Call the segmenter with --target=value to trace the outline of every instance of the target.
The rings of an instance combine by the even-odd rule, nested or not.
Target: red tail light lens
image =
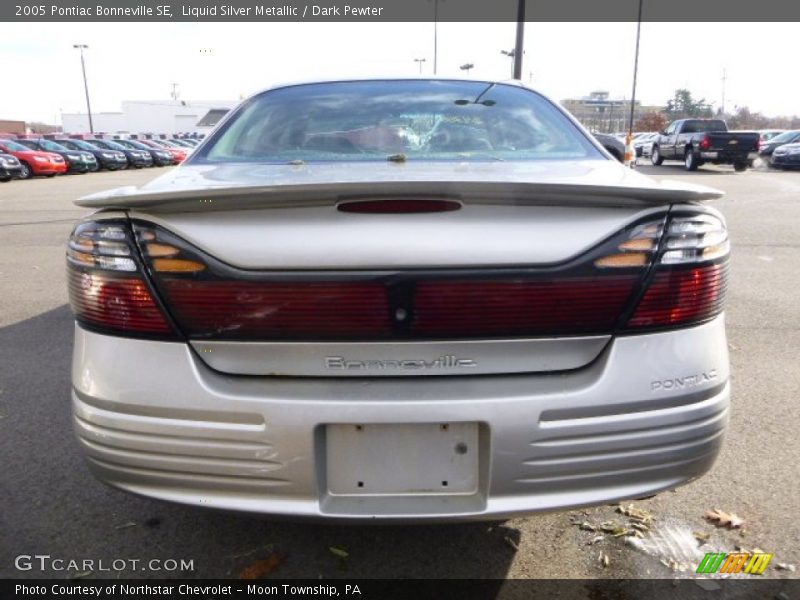
[[[77,321],[85,327],[108,333],[152,337],[173,337],[173,329],[159,307],[144,278],[139,267],[137,254],[127,223],[119,221],[85,222],[77,226],[70,238],[67,253],[69,299],[71,307]]]
[[[709,319],[722,312],[726,295],[729,270],[729,242],[726,227],[720,218],[710,214],[678,215],[670,220],[662,241],[662,250],[657,259],[652,279],[627,324],[627,329],[662,328],[692,325]]]
[[[120,277],[96,272],[90,273],[69,269],[68,280],[70,303],[77,320],[83,324],[115,332],[130,334],[140,333],[163,334],[168,333],[172,330],[154,300],[145,283],[140,278]]]
[[[414,330],[422,336],[453,336],[467,331],[473,334],[487,336],[520,335],[546,335],[568,332],[572,334],[609,332],[624,309],[640,278],[634,274],[596,277],[499,281],[442,281],[422,282],[417,285]]]
[[[390,214],[448,212],[458,210],[462,207],[460,202],[448,200],[408,199],[386,199],[384,200],[359,200],[347,201],[337,204],[337,210],[341,212],[371,214]]]
[[[301,282],[297,283],[193,280],[174,277],[161,277],[164,296],[181,328],[190,336],[242,339],[330,339],[354,337],[371,337],[384,338],[391,335],[392,329],[386,293],[381,283],[361,283]]]
[[[710,137],[706,136],[700,141],[699,146],[701,150],[708,150],[711,144],[710,143]]]
[[[727,263],[657,273],[636,309],[628,324],[632,328],[646,328],[660,326],[673,326],[706,320],[718,314],[723,309],[727,286],[728,267]]]

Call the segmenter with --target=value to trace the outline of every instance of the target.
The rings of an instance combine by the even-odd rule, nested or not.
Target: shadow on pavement
[[[0,577],[70,577],[64,572],[17,571],[13,559],[20,554],[44,554],[67,559],[103,559],[106,565],[119,558],[194,560],[193,572],[122,571],[121,577],[238,577],[243,569],[277,551],[285,559],[271,576],[282,578],[505,578],[521,537],[518,530],[496,524],[401,526],[350,526],[287,522],[184,507],[132,496],[105,486],[94,479],[85,468],[72,431],[69,396],[73,320],[66,305],[0,330],[0,451],[5,458],[0,488]],[[345,549],[349,556],[343,559],[330,551],[330,547]],[[96,576],[116,578],[116,571]]]

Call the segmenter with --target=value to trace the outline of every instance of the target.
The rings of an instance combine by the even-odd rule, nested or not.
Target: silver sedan
[[[661,185],[619,164],[558,105],[523,85],[485,81],[417,79],[326,82],[281,86],[256,94],[234,109],[183,165],[141,188],[122,188],[82,199],[77,203],[99,211],[78,224],[68,242],[69,295],[76,320],[72,396],[75,428],[89,467],[99,479],[129,492],[196,506],[334,520],[492,519],[642,497],[673,488],[707,472],[720,449],[729,411],[729,366],[723,313],[730,247],[723,217],[704,203],[721,193],[698,186]]]

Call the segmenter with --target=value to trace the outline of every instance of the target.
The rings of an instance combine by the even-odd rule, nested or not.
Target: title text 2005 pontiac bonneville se
[[[67,247],[70,300],[76,319],[73,371],[74,424],[89,466],[99,479],[129,492],[189,504],[252,512],[349,520],[486,519],[641,497],[678,486],[708,471],[719,450],[728,415],[729,371],[722,309],[728,275],[729,241],[722,215],[701,203],[721,194],[708,188],[658,184],[620,165],[555,103],[519,84],[425,79],[325,82],[277,87],[255,95],[234,110],[181,167],[141,188],[124,188],[84,198],[78,204],[99,210],[77,225]]]

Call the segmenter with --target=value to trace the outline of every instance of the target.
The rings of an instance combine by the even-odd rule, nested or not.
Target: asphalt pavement
[[[498,523],[409,526],[349,526],[290,522],[189,508],[132,496],[97,483],[84,466],[70,425],[69,380],[73,323],[67,303],[64,256],[65,242],[74,221],[86,211],[71,204],[76,197],[111,187],[142,184],[164,171],[152,169],[0,183],[0,457],[0,577],[136,576],[237,577],[246,568],[265,559],[273,561],[275,577],[500,578],[594,578],[690,576],[675,556],[650,554],[621,537],[590,530],[611,520],[623,526],[629,521],[612,506],[540,515]],[[634,504],[654,517],[649,529],[686,541],[696,534],[711,534],[707,546],[693,542],[692,552],[760,549],[774,555],[765,577],[796,576],[777,567],[800,563],[799,484],[797,458],[800,454],[800,326],[800,172],[749,171],[735,174],[730,167],[702,167],[696,174],[668,165],[639,169],[662,179],[681,179],[721,188],[728,196],[715,204],[727,217],[733,243],[733,271],[727,316],[733,378],[732,418],[722,454],[710,474],[675,491]],[[77,571],[18,570],[15,557],[37,554],[95,563]],[[159,571],[142,564],[109,573],[98,572],[101,558],[106,568],[119,559],[192,561],[192,571]],[[703,518],[709,508],[734,513],[746,521],[740,530],[717,529]]]

